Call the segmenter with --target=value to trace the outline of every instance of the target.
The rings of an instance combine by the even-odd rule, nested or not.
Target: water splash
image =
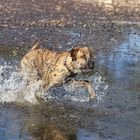
[[[21,77],[19,73],[17,67],[10,64],[5,61],[4,65],[0,65],[0,101],[1,103],[8,102],[29,102],[34,104],[38,102],[37,101],[35,97],[35,93],[39,88],[40,83],[38,82],[35,83],[29,86],[28,87],[27,82],[29,77],[28,73],[24,73],[24,78],[23,76],[21,80]]]
[[[101,74],[97,73],[93,76],[91,76],[87,78],[87,80],[92,81],[93,81],[93,86],[95,90],[96,94],[96,105],[98,104],[102,101],[103,101],[104,98],[107,92],[108,86],[105,81],[105,77],[104,79]],[[64,85],[65,90],[69,92],[69,94],[65,95],[66,100],[67,99],[70,99],[77,102],[77,101],[80,102],[89,102],[89,95],[87,91],[86,92],[84,88],[78,88],[74,86],[65,85],[65,87]]]
[[[29,74],[26,72],[24,73],[22,79],[21,79],[18,69],[15,65],[11,65],[10,63],[6,63],[6,60],[5,63],[1,64],[0,67],[0,101],[1,103],[6,102],[28,102],[34,104],[38,103],[36,98],[35,93],[40,92],[41,92],[40,89],[41,81],[37,81],[29,85],[28,86]],[[46,93],[45,94],[44,99],[45,101],[52,100],[69,100],[77,102],[88,102],[89,100],[88,95],[84,88],[78,89],[74,87],[72,87],[68,85],[64,85],[63,87],[57,88],[53,88]],[[101,99],[102,101],[107,89],[107,84],[106,86],[105,80],[100,74],[96,73],[95,76],[88,77],[88,79],[92,80],[95,86],[95,89],[97,93],[97,103],[100,103]]]

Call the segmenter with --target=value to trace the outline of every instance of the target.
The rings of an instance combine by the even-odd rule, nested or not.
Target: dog
[[[96,95],[93,86],[91,82],[86,80],[74,80],[75,76],[75,74],[84,72],[87,70],[93,70],[95,60],[96,52],[93,48],[85,47],[76,47],[72,49],[69,51],[64,51],[60,52],[52,51],[48,49],[44,48],[41,47],[39,43],[36,43],[22,59],[20,63],[20,68],[23,72],[28,71],[30,74],[30,80],[32,83],[36,80],[41,80],[43,81],[42,86],[42,88],[47,90],[55,86],[59,86],[69,82],[70,80],[75,86],[79,86],[86,87],[88,91],[89,95],[89,99],[93,100],[94,99]],[[37,98],[42,98],[43,95],[37,94],[36,95]]]

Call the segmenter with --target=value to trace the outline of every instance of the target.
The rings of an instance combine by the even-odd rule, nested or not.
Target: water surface
[[[97,94],[97,102],[89,105],[87,93],[84,89],[71,89],[71,87],[61,87],[57,89],[53,89],[51,93],[51,97],[46,98],[46,102],[39,105],[30,104],[33,99],[34,87],[35,85],[29,89],[25,86],[25,82],[19,79],[17,70],[19,64],[20,58],[28,49],[22,49],[23,53],[22,54],[20,49],[11,48],[7,46],[7,50],[12,50],[7,53],[3,50],[0,60],[0,99],[1,103],[0,108],[0,139],[3,140],[40,140],[44,140],[48,139],[53,140],[59,139],[66,140],[134,140],[140,140],[140,90],[139,86],[140,80],[139,76],[140,72],[140,37],[139,30],[131,27],[120,35],[113,35],[109,32],[103,35],[96,35],[96,40],[93,44],[92,40],[87,32],[83,33],[80,29],[70,31],[69,29],[66,30],[62,29],[61,33],[69,36],[68,41],[62,43],[63,45],[59,45],[59,49],[62,50],[65,43],[69,46],[78,43],[87,36],[87,38],[83,42],[93,45],[101,46],[105,48],[100,50],[97,56],[96,63],[96,67],[94,72],[88,75],[84,75],[78,76],[82,79],[87,79],[92,81],[95,86]],[[16,103],[18,95],[26,95],[21,97],[22,99],[25,97],[24,103]],[[65,49],[71,49],[66,47]]]

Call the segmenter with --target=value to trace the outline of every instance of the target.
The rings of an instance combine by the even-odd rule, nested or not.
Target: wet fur
[[[91,48],[85,47],[78,47],[74,48],[70,51],[66,51],[60,52],[51,51],[47,49],[40,47],[39,43],[36,43],[28,53],[26,54],[25,55],[21,61],[20,65],[21,71],[28,71],[30,74],[30,79],[31,83],[38,79],[43,81],[42,86],[43,89],[47,89],[47,90],[51,87],[59,85],[63,85],[62,84],[67,82],[67,79],[75,74],[80,72],[88,67],[89,62],[93,64],[94,63],[95,55],[95,50]],[[95,97],[95,92],[93,88],[92,83],[88,81],[76,81],[74,80],[73,82],[74,84],[79,86],[83,86],[87,88],[89,93],[89,97],[90,99],[94,99]],[[40,98],[41,98],[42,95],[36,95]]]

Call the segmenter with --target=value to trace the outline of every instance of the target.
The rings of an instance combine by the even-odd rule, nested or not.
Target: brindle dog
[[[30,72],[30,81],[34,82],[34,79],[37,79],[34,73],[36,73],[36,75],[39,79],[43,81],[42,86],[43,89],[47,89],[47,90],[52,87],[66,83],[69,81],[70,77],[73,77],[76,73],[83,72],[86,70],[94,68],[94,64],[96,51],[92,48],[84,47],[76,47],[74,48],[70,51],[56,52],[43,48],[38,44],[40,43],[36,43],[31,49],[23,58],[21,61],[20,66],[21,66],[21,70]],[[96,95],[94,90],[93,87],[92,83],[86,80],[81,80],[79,81],[73,80],[73,83],[78,86],[82,86],[86,87],[89,93],[89,99],[94,99]],[[38,93],[37,98],[43,98]]]

